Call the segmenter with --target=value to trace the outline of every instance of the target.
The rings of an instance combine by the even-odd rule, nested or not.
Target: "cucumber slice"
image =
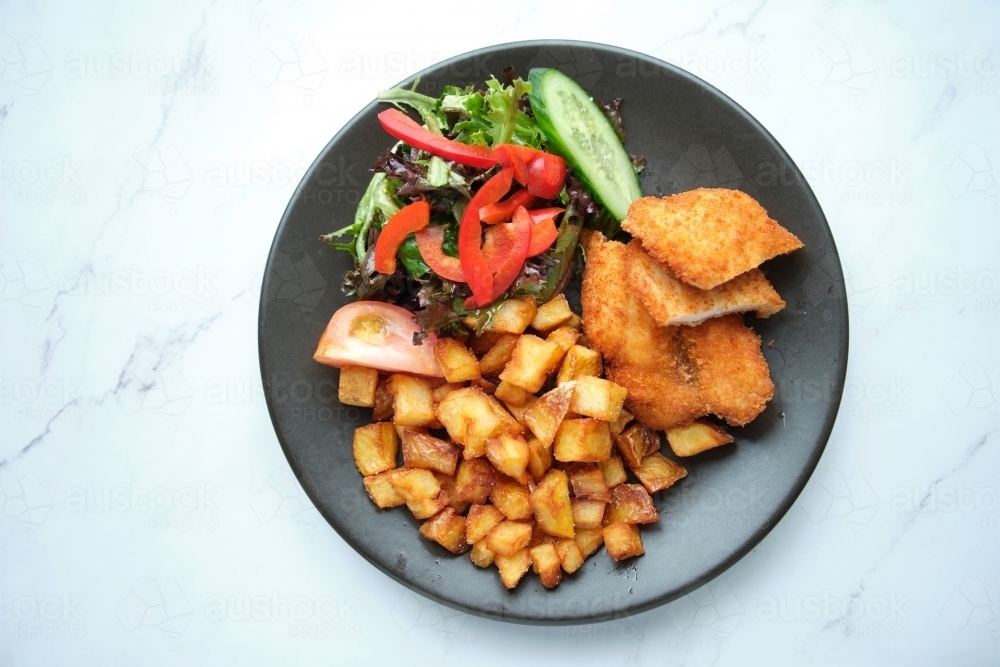
[[[551,148],[565,159],[595,196],[619,222],[624,219],[632,202],[642,196],[637,175],[629,158],[610,121],[586,91],[572,79],[555,68],[534,68],[528,73],[531,86],[529,101],[539,126],[545,134]]]

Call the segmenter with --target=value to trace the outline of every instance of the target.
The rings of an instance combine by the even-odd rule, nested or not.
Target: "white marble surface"
[[[996,665],[1000,660],[1000,434],[1000,214],[1000,5],[988,2],[914,3],[806,2],[656,3],[607,16],[608,4],[570,11],[523,2],[402,4],[392,10],[354,3],[191,1],[177,3],[39,2],[0,4],[0,265],[0,665],[335,664],[508,664],[513,656],[596,665]],[[575,38],[626,46],[682,65],[727,92],[771,130],[806,173],[831,222],[849,280],[851,343],[847,391],[830,444],[802,497],[758,548],[711,584],[676,603],[637,616],[594,626],[533,629],[477,619],[420,599],[364,562],[321,520],[296,483],[274,437],[262,398],[256,350],[256,318],[262,267],[275,227],[301,173],[336,130],[381,89],[434,61],[491,43],[546,37]]]

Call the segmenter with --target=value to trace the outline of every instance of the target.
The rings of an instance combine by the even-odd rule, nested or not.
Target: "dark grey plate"
[[[503,590],[495,570],[481,571],[465,556],[454,556],[417,534],[418,523],[404,507],[380,512],[367,498],[350,452],[353,429],[369,421],[369,411],[343,407],[337,400],[338,371],[314,362],[310,357],[331,314],[348,300],[338,288],[351,261],[317,240],[319,235],[348,224],[370,176],[366,169],[395,142],[376,122],[377,103],[369,103],[326,146],[299,185],[277,230],[265,272],[259,315],[259,354],[267,404],[279,440],[298,479],[323,516],[350,545],[384,573],[434,600],[481,616],[528,623],[591,622],[634,613],[668,602],[710,581],[752,549],[782,517],[805,485],[825,446],[837,413],[846,372],[848,319],[843,278],[834,241],[821,208],[797,167],[773,137],[740,106],[701,80],[669,64],[620,48],[581,42],[525,42],[490,47],[446,61],[421,73],[420,91],[435,95],[447,84],[478,84],[512,64],[523,78],[534,66],[558,66],[601,100],[622,96],[627,149],[648,159],[642,187],[645,194],[669,194],[705,185],[744,189],[805,243],[804,249],[766,263],[763,268],[789,306],[768,320],[746,319],[762,337],[777,392],[769,408],[748,427],[732,430],[737,443],[684,461],[690,476],[655,497],[662,520],[642,530],[646,555],[617,565],[602,551],[550,592],[530,573],[512,593]]]

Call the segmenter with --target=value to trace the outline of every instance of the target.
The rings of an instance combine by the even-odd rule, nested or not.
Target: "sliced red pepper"
[[[490,302],[502,295],[513,283],[521,271],[531,243],[532,225],[531,219],[524,207],[519,207],[514,213],[513,222],[498,224],[487,230],[484,252],[490,258],[493,275],[493,290]],[[475,296],[466,300],[465,307],[470,309],[487,305],[476,301]]]
[[[558,235],[558,231],[553,218],[546,218],[541,222],[533,224],[531,231],[531,238],[527,256],[532,257],[542,253],[549,249],[556,240]]]
[[[503,169],[480,187],[465,209],[459,229],[458,242],[461,267],[478,306],[482,306],[492,301],[493,285],[493,277],[482,250],[482,228],[479,211],[482,207],[499,201],[510,189],[514,174],[508,169]]]
[[[514,193],[509,197],[501,202],[499,202],[482,207],[479,212],[481,221],[490,224],[501,222],[505,222],[510,220],[515,210],[520,206],[527,207],[534,203],[536,197],[526,190],[522,189]]]
[[[387,109],[377,115],[382,126],[390,135],[415,147],[448,160],[475,167],[487,169],[495,165],[497,161],[491,149],[487,147],[460,143],[436,134],[424,128],[398,109]]]
[[[442,246],[444,240],[445,226],[441,225],[427,226],[415,234],[418,249],[423,259],[430,269],[443,278],[457,282],[465,282],[465,276],[462,270],[459,258],[450,256],[444,253]]]
[[[528,211],[528,213],[536,225],[547,220],[553,220],[561,214],[565,209],[557,207],[550,207],[552,208],[533,209]]]
[[[494,154],[502,167],[514,169],[515,178],[533,194],[544,199],[551,199],[557,196],[563,187],[566,175],[566,164],[564,159],[559,156],[544,152],[530,147],[511,144],[501,144],[493,148]]]
[[[400,246],[408,235],[424,228],[428,225],[430,217],[430,204],[423,200],[405,206],[392,216],[382,229],[376,242],[374,260],[375,271],[386,274],[394,274],[396,269],[396,254]]]

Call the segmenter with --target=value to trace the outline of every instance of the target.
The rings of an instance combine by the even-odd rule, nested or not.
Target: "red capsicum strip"
[[[482,227],[479,212],[482,207],[498,202],[510,189],[513,179],[513,172],[508,169],[503,169],[481,186],[466,207],[459,228],[458,238],[459,256],[462,270],[473,294],[475,304],[481,307],[492,301],[493,287],[493,276],[482,250]]]
[[[563,187],[566,175],[566,164],[564,158],[529,147],[511,144],[501,144],[493,148],[494,154],[502,167],[513,169],[516,180],[527,188],[530,193],[544,199],[551,199],[557,196]]]
[[[498,163],[491,149],[487,147],[460,143],[435,134],[424,128],[398,109],[388,109],[377,114],[382,126],[390,135],[415,147],[448,160],[475,167],[487,169]]]
[[[488,229],[484,252],[488,258],[493,276],[493,289],[490,302],[500,297],[514,282],[520,273],[528,254],[532,232],[532,221],[524,207],[519,207],[515,212],[511,223],[500,223]],[[487,305],[477,302],[474,296],[466,300],[465,307],[470,309]]]
[[[425,201],[419,201],[406,206],[393,215],[382,229],[377,239],[375,248],[374,265],[375,271],[386,274],[394,274],[396,269],[396,253],[408,234],[421,230],[428,225],[430,217],[430,205]]]
[[[422,258],[432,271],[443,278],[456,282],[466,282],[459,258],[445,254],[442,248],[445,234],[445,227],[440,225],[426,227],[415,234],[417,246]]]
[[[509,197],[502,201],[482,207],[479,212],[481,221],[488,224],[492,224],[500,222],[505,222],[511,219],[516,209],[520,206],[526,207],[531,205],[535,201],[536,197],[526,190],[521,189],[514,193]]]

